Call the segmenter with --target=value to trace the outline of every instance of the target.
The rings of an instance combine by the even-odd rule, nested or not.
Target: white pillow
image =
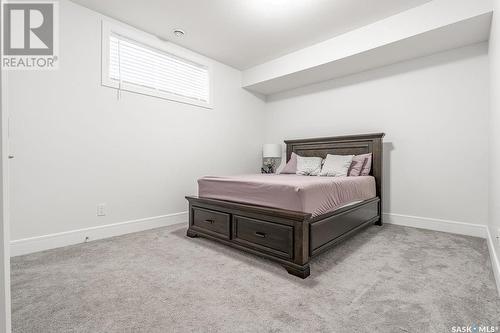
[[[347,176],[349,168],[352,162],[354,155],[332,155],[328,154],[325,160],[324,164],[320,173],[321,176],[329,176],[338,177]]]
[[[298,156],[297,154],[297,169],[296,174],[298,175],[302,175],[317,176],[319,175],[321,171],[321,167],[323,159],[320,157],[306,157]]]

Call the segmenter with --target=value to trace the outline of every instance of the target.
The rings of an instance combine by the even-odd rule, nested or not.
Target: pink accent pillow
[[[367,176],[370,174],[372,163],[372,153],[368,153],[370,154],[358,155],[360,156],[364,156],[365,158],[365,162],[362,168],[360,175],[363,176]]]
[[[292,153],[290,159],[285,166],[279,173],[280,174],[295,174],[297,169],[297,155],[294,153]]]
[[[357,155],[359,156],[354,156],[348,172],[348,176],[360,176],[361,172],[366,160],[366,156],[362,155]]]

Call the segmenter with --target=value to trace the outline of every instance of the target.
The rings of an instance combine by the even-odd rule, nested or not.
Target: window
[[[135,92],[176,101],[210,108],[212,104],[211,95],[211,73],[210,66],[201,59],[197,59],[187,51],[138,31],[128,30],[120,26],[103,22],[102,81],[103,85],[123,90]]]

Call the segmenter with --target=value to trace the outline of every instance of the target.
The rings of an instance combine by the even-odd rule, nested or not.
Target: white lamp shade
[[[263,157],[266,158],[281,158],[282,152],[281,148],[281,144],[264,144],[263,147]]]

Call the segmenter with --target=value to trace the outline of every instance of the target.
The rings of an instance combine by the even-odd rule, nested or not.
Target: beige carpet
[[[381,227],[371,226],[328,252],[314,259],[311,265],[311,276],[305,280],[291,276],[279,265],[200,238],[185,238],[185,225],[177,225],[14,258],[12,262],[12,316],[13,332],[451,332],[452,326],[479,325],[500,325],[500,300],[496,290],[486,243],[482,239],[390,225]]]

